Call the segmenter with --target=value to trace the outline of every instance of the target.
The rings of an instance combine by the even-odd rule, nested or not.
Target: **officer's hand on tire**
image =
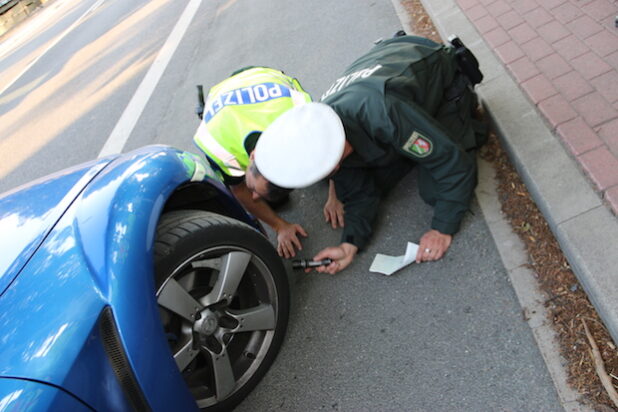
[[[329,197],[323,209],[323,212],[326,222],[331,224],[332,228],[335,229],[338,227],[344,228],[344,210],[343,203],[336,198]]]
[[[329,258],[333,261],[327,266],[320,266],[314,269],[321,273],[325,273],[334,274],[344,269],[351,264],[358,250],[358,249],[355,245],[348,243],[342,243],[341,245],[334,247],[329,247],[321,251],[313,257],[313,261],[317,261]],[[308,273],[310,270],[306,270]]]
[[[279,255],[287,259],[291,258],[295,256],[295,248],[302,251],[302,246],[297,234],[307,237],[307,234],[303,227],[298,224],[292,224],[284,222],[280,227],[276,228],[278,245],[277,246],[277,251]]]
[[[424,234],[421,238],[416,258],[417,263],[428,261],[433,261],[438,260],[444,256],[452,241],[452,235],[442,234],[441,232],[432,229]]]

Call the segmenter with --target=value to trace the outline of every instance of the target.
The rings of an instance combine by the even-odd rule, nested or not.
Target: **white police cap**
[[[341,159],[343,153],[345,141],[345,132],[340,118],[327,104],[313,102],[297,106],[285,112],[269,125],[261,135],[256,145],[254,160],[259,171],[269,181],[283,188],[303,188],[315,183],[327,176],[333,171]]]

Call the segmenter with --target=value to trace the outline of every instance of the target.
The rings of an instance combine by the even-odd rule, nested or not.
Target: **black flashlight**
[[[328,264],[332,263],[332,259],[327,259],[326,259],[319,261],[315,261],[307,259],[303,259],[293,260],[292,263],[292,268],[295,269],[303,269],[316,267],[330,265]]]

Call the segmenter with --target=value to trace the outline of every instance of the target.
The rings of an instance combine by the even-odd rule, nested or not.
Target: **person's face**
[[[268,192],[268,181],[262,176],[258,174],[253,173],[252,168],[248,166],[245,176],[245,183],[247,187],[252,193],[252,198],[255,200],[262,198],[266,199]]]

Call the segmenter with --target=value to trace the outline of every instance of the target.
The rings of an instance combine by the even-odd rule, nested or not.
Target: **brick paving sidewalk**
[[[614,212],[618,215],[618,30],[616,21],[618,14],[618,0],[456,0],[458,4],[539,110],[553,130],[577,160]]]

